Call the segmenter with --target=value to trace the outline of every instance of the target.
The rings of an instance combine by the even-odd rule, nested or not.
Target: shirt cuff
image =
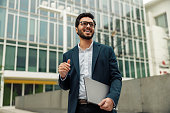
[[[68,77],[67,76],[66,74],[65,78],[62,79],[61,76],[59,76],[61,81],[66,81],[64,80]]]

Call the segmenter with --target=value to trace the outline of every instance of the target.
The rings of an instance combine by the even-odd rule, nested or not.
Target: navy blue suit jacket
[[[110,91],[107,96],[108,97],[114,100],[115,105],[117,105],[119,98],[122,84],[122,80],[120,72],[119,73],[116,57],[112,48],[113,47],[111,47],[94,42],[93,45],[92,65],[92,79],[93,79],[108,85],[110,86]],[[75,113],[78,99],[79,93],[79,82],[80,78],[79,59],[79,53],[78,46],[75,46],[75,47],[67,52],[63,55],[63,62],[67,62],[68,58],[69,59],[71,60],[70,65],[71,65],[71,69],[68,73],[67,78],[63,81],[62,82],[59,78],[59,84],[61,88],[65,90],[69,90],[68,110],[68,113]],[[109,112],[103,111],[103,113],[114,113],[114,111]]]

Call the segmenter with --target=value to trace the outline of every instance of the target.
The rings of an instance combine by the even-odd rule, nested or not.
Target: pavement
[[[17,109],[14,107],[3,107],[1,108],[0,109],[0,113],[39,113],[37,112],[32,112],[24,110]]]

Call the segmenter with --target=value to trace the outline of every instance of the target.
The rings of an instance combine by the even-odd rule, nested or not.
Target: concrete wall
[[[68,98],[68,92],[66,91],[60,90],[56,90],[58,91],[51,92],[41,93],[33,95],[20,96],[15,98],[16,99],[15,106],[16,108],[21,109],[32,111],[43,113],[67,113],[67,108],[68,102],[67,104]]]
[[[163,75],[159,76],[155,76],[146,78],[132,80],[126,81],[123,82],[123,85],[121,94],[118,107],[118,113],[170,113],[170,75]]]
[[[123,85],[121,94],[118,106],[118,113],[170,113],[170,75],[162,75],[160,76],[155,76],[146,78],[138,79],[123,81]],[[26,96],[16,97],[16,108],[24,109],[32,111],[37,111],[41,113],[66,113],[68,96],[68,92],[61,90],[57,90],[59,91],[43,93],[39,94],[31,95]]]

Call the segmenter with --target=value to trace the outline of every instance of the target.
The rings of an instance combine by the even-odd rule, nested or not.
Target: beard
[[[79,28],[77,34],[82,38],[88,40],[92,39],[92,38],[94,34],[94,33],[90,36],[85,36],[81,30],[80,32]]]

